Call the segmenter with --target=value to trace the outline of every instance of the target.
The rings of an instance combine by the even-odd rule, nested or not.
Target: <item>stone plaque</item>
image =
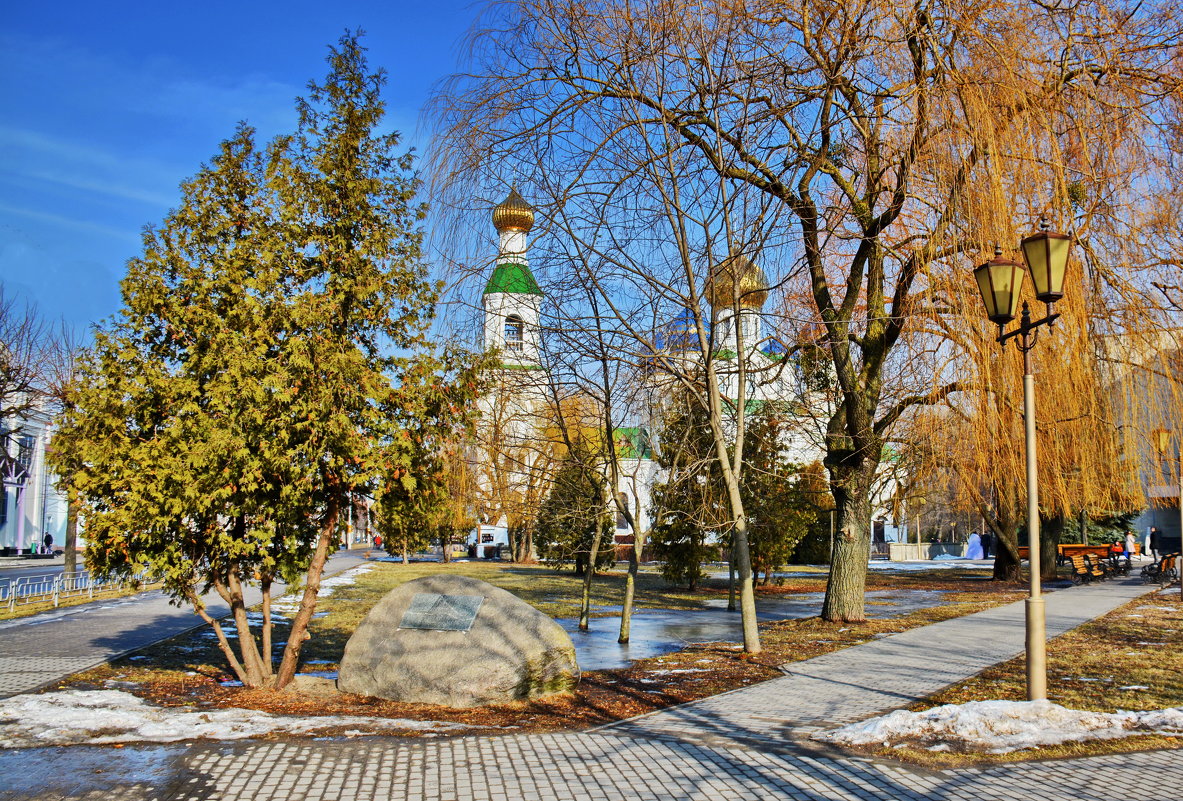
[[[409,629],[468,632],[471,627],[484,600],[483,596],[475,595],[454,595],[430,593],[416,593],[401,619],[398,628]]]

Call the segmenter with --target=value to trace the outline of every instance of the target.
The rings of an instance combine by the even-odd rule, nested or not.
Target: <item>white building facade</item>
[[[0,555],[7,556],[43,552],[48,545],[54,549],[61,549],[65,542],[67,502],[63,493],[57,489],[55,476],[48,470],[46,454],[53,432],[50,416],[43,407],[35,405],[26,415],[0,420],[0,474],[4,480],[0,500]]]

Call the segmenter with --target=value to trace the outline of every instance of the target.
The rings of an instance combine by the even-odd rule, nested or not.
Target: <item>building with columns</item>
[[[2,481],[0,492],[0,555],[10,555],[36,553],[44,548],[46,535],[52,537],[53,548],[61,549],[65,542],[67,504],[64,494],[57,489],[55,476],[47,467],[46,454],[53,431],[50,414],[39,405],[34,405],[25,415],[0,421],[0,477]]]

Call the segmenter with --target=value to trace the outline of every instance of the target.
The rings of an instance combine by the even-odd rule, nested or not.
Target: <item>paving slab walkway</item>
[[[811,743],[806,736],[814,730],[898,707],[1023,651],[1022,602],[880,639],[786,667],[785,677],[589,732],[429,739],[367,738],[350,741],[266,741],[139,746],[120,749],[77,747],[0,753],[0,776],[9,782],[0,799],[74,799],[124,801],[204,801],[208,799],[340,801],[356,799],[532,801],[700,799],[710,801],[729,799],[948,799],[952,801],[1177,801],[1183,797],[1183,751],[1158,751],[1110,757],[1025,763],[982,769],[930,771],[883,760],[855,757]],[[1129,581],[1063,590],[1047,595],[1049,636],[1054,636],[1107,612],[1147,591],[1142,585]]]

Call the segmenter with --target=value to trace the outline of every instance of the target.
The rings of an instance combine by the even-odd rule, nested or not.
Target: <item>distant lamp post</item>
[[[1028,303],[1023,301],[1019,328],[1006,334],[1005,326],[1015,319],[1022,288],[1024,271],[1019,263],[1003,258],[1001,249],[996,247],[994,258],[975,269],[974,274],[990,321],[998,325],[1000,333],[996,339],[1004,348],[1006,341],[1017,337],[1017,346],[1023,355],[1024,375],[1024,415],[1026,448],[1027,520],[1030,579],[1030,593],[1026,603],[1027,696],[1029,700],[1045,700],[1047,682],[1045,612],[1040,583],[1040,540],[1037,462],[1036,458],[1034,381],[1029,354],[1036,341],[1039,325],[1052,325],[1060,315],[1052,310],[1053,304],[1063,297],[1063,284],[1071,242],[1070,236],[1048,232],[1046,219],[1041,219],[1041,231],[1022,240],[1021,247],[1033,280],[1036,298],[1047,305],[1047,315],[1040,320],[1032,321]]]

